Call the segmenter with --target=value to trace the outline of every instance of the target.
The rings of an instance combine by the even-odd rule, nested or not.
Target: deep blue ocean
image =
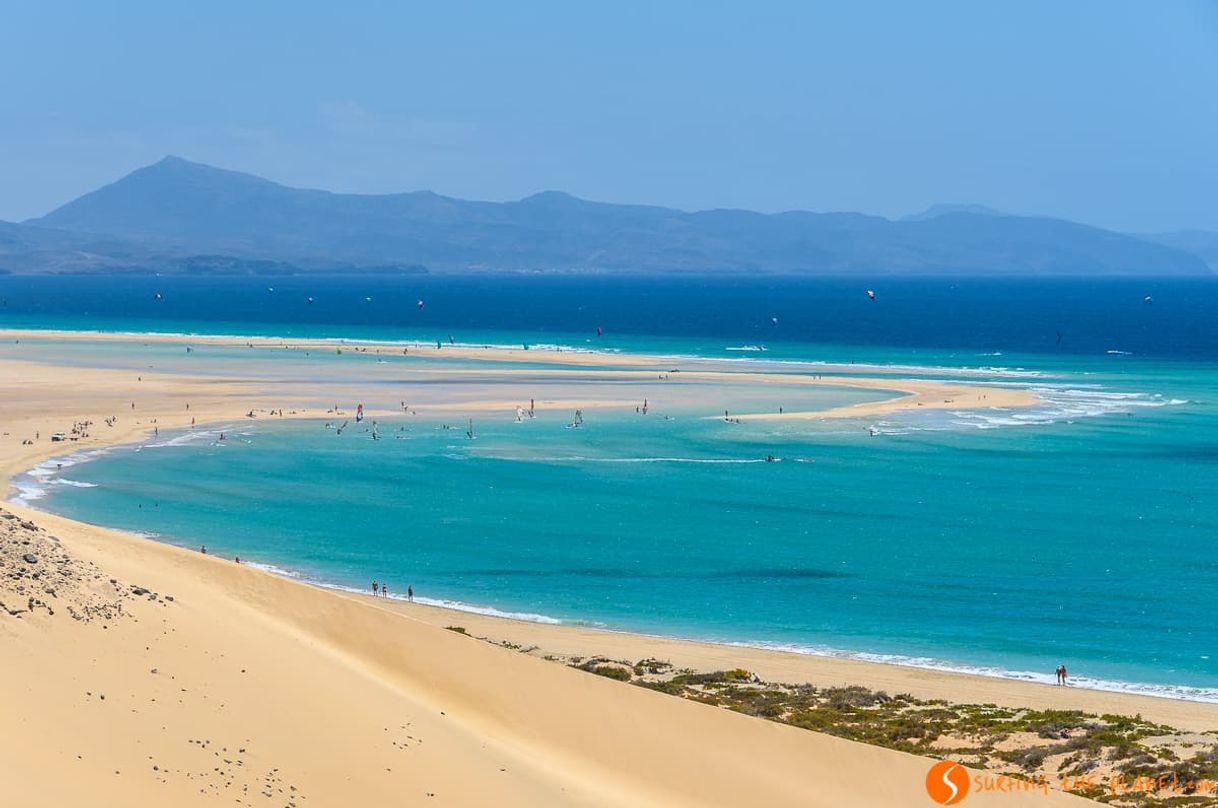
[[[357,431],[341,439],[314,422],[233,424],[225,446],[209,432],[174,436],[71,461],[61,476],[44,469],[18,482],[28,502],[58,512],[248,559],[326,584],[364,589],[374,577],[435,602],[554,620],[1043,679],[1064,661],[1078,682],[1218,701],[1218,280],[913,280],[563,277],[455,278],[415,276],[300,278],[0,278],[0,326],[434,340],[481,344],[555,344],[584,349],[788,362],[786,372],[817,373],[820,361],[861,363],[860,373],[962,378],[1031,386],[1044,401],[1026,411],[912,413],[863,421],[753,422],[731,430],[693,406],[642,419],[631,412],[597,414],[582,430],[566,430],[558,417],[517,424],[508,414],[482,419],[474,442],[425,417],[382,420],[383,441]],[[123,366],[184,355],[174,347],[82,344],[60,360]],[[0,357],[50,358],[63,347],[27,339]],[[246,349],[208,349],[191,360],[230,367]],[[308,372],[353,373],[360,358],[335,356]]]
[[[1218,327],[1214,326],[1218,279],[1090,280],[1027,280],[680,277],[532,276],[468,277],[408,276],[367,277],[40,277],[0,276],[0,321],[9,325],[120,330],[226,332],[304,336],[445,339],[472,341],[495,334],[544,343],[548,337],[584,341],[603,329],[597,347],[653,348],[657,342],[717,351],[726,343],[764,344],[779,351],[802,353],[805,346],[874,346],[903,355],[927,349],[961,349],[979,352],[1097,355],[1112,349],[1155,358],[1218,359]]]

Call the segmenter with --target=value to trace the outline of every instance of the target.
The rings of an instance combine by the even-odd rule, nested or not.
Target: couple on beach
[[[1067,683],[1067,670],[1065,664],[1060,664],[1055,671],[1056,677],[1056,684],[1065,686]]]

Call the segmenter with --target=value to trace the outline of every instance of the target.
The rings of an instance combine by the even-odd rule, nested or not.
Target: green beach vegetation
[[[591,673],[685,699],[864,743],[935,758],[949,758],[992,775],[1049,784],[1051,788],[1065,789],[1105,804],[1138,808],[1213,805],[1218,794],[1218,730],[1198,734],[1147,721],[1138,716],[1096,715],[1074,710],[1013,709],[992,704],[959,704],[875,691],[859,686],[817,687],[812,685],[763,682],[748,670],[706,671],[679,669],[661,660],[645,659],[634,662],[598,657],[550,658]]]

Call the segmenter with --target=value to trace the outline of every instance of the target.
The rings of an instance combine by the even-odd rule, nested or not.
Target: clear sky
[[[0,220],[28,219],[168,153],[296,185],[365,193],[425,189],[462,197],[503,201],[554,188],[592,199],[701,208],[854,210],[898,217],[940,201],[980,203],[1017,213],[1043,213],[1130,231],[1218,227],[1218,1],[1010,0],[1006,2],[603,2],[202,2],[7,2],[0,20]]]

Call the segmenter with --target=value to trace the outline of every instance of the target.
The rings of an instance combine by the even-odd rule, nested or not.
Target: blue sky
[[[1131,231],[1218,227],[1218,2],[702,2],[272,3],[56,3],[7,3],[0,29],[0,219],[27,219],[168,153],[297,185],[360,193],[428,189],[459,197],[504,200],[554,188],[592,199],[701,208],[855,210],[897,217],[937,202],[975,202],[1019,213],[1041,213]]]

